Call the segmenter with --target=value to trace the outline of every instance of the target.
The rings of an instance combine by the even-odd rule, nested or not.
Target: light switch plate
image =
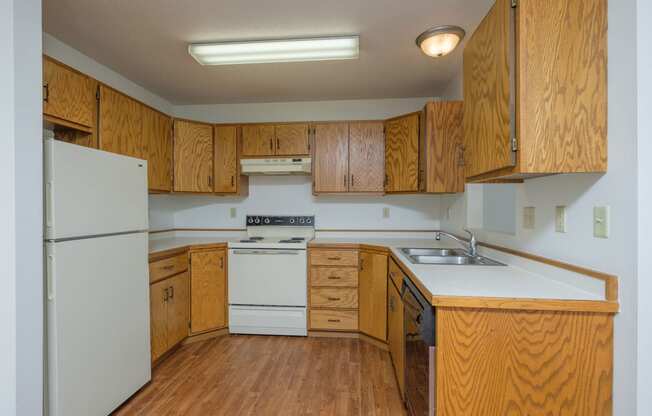
[[[610,210],[609,206],[594,206],[593,221],[594,237],[599,238],[609,238],[610,228]]]
[[[390,216],[390,208],[388,207],[384,207],[383,210],[383,215],[382,213],[383,218],[389,218]]]
[[[230,218],[236,218],[237,214],[237,208],[233,207],[231,207],[230,210]]]
[[[523,228],[526,229],[534,229],[535,227],[535,216],[536,214],[535,207],[524,207],[523,210]]]
[[[565,233],[566,231],[566,206],[556,206],[555,211],[555,231],[559,233]]]

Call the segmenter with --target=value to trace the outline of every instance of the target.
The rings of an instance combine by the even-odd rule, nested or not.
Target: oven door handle
[[[259,250],[255,249],[245,250],[241,250],[232,250],[232,253],[236,255],[299,255],[301,250]]]

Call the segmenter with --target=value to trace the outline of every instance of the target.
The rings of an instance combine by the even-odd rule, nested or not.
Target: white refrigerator
[[[44,146],[46,296],[47,308],[47,411],[50,416],[106,416],[151,379],[149,311],[147,161],[47,139]]]

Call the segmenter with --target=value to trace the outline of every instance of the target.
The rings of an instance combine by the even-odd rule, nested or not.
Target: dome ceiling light
[[[417,46],[427,55],[435,58],[444,56],[453,51],[465,36],[465,32],[461,27],[449,25],[434,27],[424,32],[417,37],[416,42]]]

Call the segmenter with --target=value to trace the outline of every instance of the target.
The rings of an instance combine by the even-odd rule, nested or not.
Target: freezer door
[[[45,231],[46,239],[50,240],[119,233],[123,232],[147,230],[148,224],[147,161],[141,160],[46,138],[44,151],[45,161],[45,200],[46,206]]]
[[[50,416],[80,416],[107,415],[150,380],[149,283],[147,257],[148,238],[145,232],[124,235],[77,240],[46,244],[47,285],[48,383],[48,407]]]

